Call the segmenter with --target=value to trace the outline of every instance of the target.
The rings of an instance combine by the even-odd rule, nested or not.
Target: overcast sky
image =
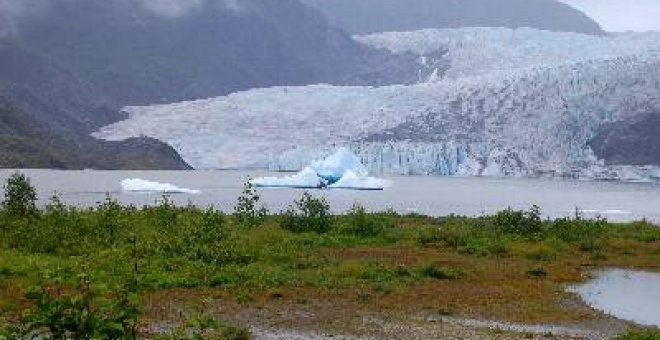
[[[644,31],[653,30],[660,31],[660,0],[560,0],[566,3],[580,9],[599,22],[606,31],[625,31],[629,30],[638,31]]]

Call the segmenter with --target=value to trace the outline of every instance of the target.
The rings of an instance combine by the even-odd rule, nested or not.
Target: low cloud
[[[247,10],[249,0],[77,0],[80,1],[94,1],[105,2],[112,1],[130,6],[134,5],[137,11],[147,11],[155,15],[166,18],[177,18],[191,14],[196,11],[203,10],[207,4],[214,4],[222,6],[222,8],[236,12],[242,12]],[[47,13],[49,9],[62,4],[76,4],[68,0],[0,0],[0,38],[16,35],[19,31],[19,24],[21,18],[27,20],[39,20],[39,14]]]
[[[204,4],[205,0],[140,0],[145,9],[157,15],[165,17],[172,17],[172,18],[184,16],[195,10],[199,10]]]
[[[245,0],[138,0],[142,2],[143,7],[154,14],[165,17],[175,18],[187,15],[194,11],[202,9],[207,3],[216,2],[228,9],[235,12],[240,12],[245,10],[246,8]]]
[[[32,12],[35,12],[43,7],[40,2],[33,0],[0,0],[0,37],[6,37],[15,35],[18,31],[18,26],[16,22],[18,17],[28,15]]]

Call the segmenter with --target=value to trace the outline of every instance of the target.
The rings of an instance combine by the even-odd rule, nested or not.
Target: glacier
[[[149,193],[150,192],[171,194],[173,193],[180,194],[200,194],[201,191],[192,189],[182,188],[176,186],[172,184],[166,183],[161,183],[142,179],[134,178],[128,178],[121,181],[122,191],[129,192]]]
[[[440,56],[441,59],[449,59],[450,68],[446,71],[439,69],[433,74],[446,73],[441,78],[430,76],[426,81],[436,81],[440,79],[455,79],[466,76],[475,76],[494,71],[507,71],[534,67],[559,65],[569,63],[611,59],[626,56],[634,56],[651,54],[660,55],[660,32],[636,33],[612,33],[608,36],[596,36],[576,33],[543,31],[529,28],[510,29],[506,28],[473,27],[454,29],[429,29],[411,32],[392,32],[373,34],[353,37],[358,41],[372,47],[389,50],[394,53],[410,52],[419,56],[422,65],[431,65],[437,57],[435,51],[447,49],[448,53]]]
[[[542,176],[601,179],[657,178],[658,167],[611,166],[594,155],[589,143],[604,124],[628,120],[649,112],[660,112],[660,33],[625,33],[601,37],[523,29],[466,28],[462,29],[386,33],[355,38],[363,43],[397,52],[414,52],[424,62],[438,50],[447,49],[448,53],[438,58],[450,58],[450,68],[416,84],[375,87],[348,87],[324,85],[254,89],[215,98],[171,104],[124,108],[129,118],[101,129],[93,135],[108,141],[146,135],[170,143],[194,168],[265,168],[278,171],[299,171],[315,160],[330,156],[337,148],[346,147],[357,156],[367,172],[383,174],[429,174],[467,176]]]

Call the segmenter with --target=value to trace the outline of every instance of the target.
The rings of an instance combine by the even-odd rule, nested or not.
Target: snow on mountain
[[[461,30],[416,32],[425,39],[404,39],[405,33],[392,33],[379,46],[399,51],[412,51],[421,54],[448,46],[452,57],[452,77],[420,84],[379,87],[341,87],[322,85],[257,89],[206,100],[154,106],[126,108],[130,119],[104,128],[96,133],[97,137],[114,140],[143,135],[158,138],[174,146],[190,164],[198,168],[267,167],[278,170],[301,170],[312,160],[324,157],[340,146],[347,146],[359,156],[370,172],[379,173],[464,175],[519,176],[546,174],[595,178],[647,177],[654,169],[607,166],[593,154],[589,143],[603,125],[632,119],[653,111],[660,112],[660,62],[656,47],[660,39],[657,35],[628,34],[602,38],[530,30],[465,29]],[[362,40],[374,45],[375,35]]]
[[[606,36],[597,36],[574,33],[551,32],[528,28],[511,29],[507,28],[488,28],[476,27],[456,29],[432,29],[410,32],[390,32],[353,37],[359,41],[372,47],[386,49],[395,53],[411,52],[420,55],[425,63],[431,63],[435,51],[447,49],[448,53],[442,57],[450,60],[450,69],[446,71],[446,77],[454,79],[464,76],[480,75],[486,72],[499,70],[504,71],[522,68],[557,65],[573,62],[610,59],[622,56],[644,55],[649,53],[660,54],[660,33],[655,32],[645,33],[619,33]]]

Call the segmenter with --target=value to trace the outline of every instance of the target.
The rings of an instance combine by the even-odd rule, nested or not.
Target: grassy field
[[[0,216],[0,340],[36,334],[56,338],[131,338],[135,337],[248,339],[252,319],[272,327],[317,329],[324,332],[363,335],[360,324],[366,315],[385,315],[392,318],[426,315],[451,316],[522,323],[562,323],[587,322],[604,318],[564,291],[567,285],[583,281],[590,270],[609,267],[637,268],[660,272],[660,229],[644,221],[620,224],[585,219],[578,214],[571,218],[544,221],[538,206],[525,211],[506,210],[492,216],[472,217],[450,216],[440,218],[412,215],[401,216],[393,212],[369,213],[358,205],[343,215],[331,216],[325,199],[305,193],[286,211],[273,213],[261,208],[257,191],[247,185],[232,214],[225,214],[214,208],[178,207],[165,198],[148,207],[123,206],[109,197],[94,208],[84,209],[68,206],[54,196],[44,210],[35,208],[35,192],[25,177],[16,175],[6,182]],[[659,339],[657,332],[631,331],[624,339]],[[295,316],[303,311],[315,314],[311,318]]]

